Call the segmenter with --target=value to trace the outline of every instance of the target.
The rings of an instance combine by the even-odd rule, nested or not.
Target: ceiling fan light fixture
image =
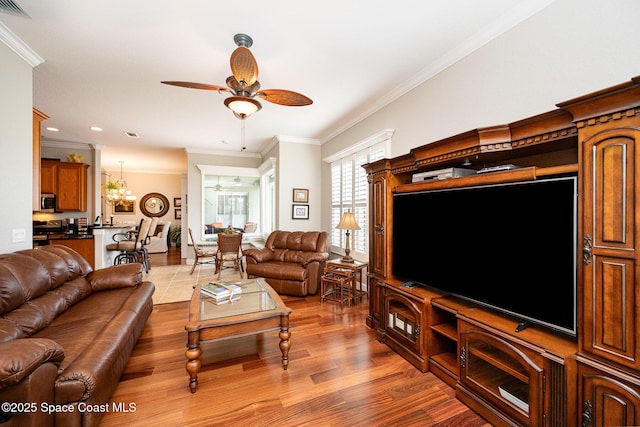
[[[226,107],[230,109],[238,118],[243,119],[253,114],[261,109],[261,104],[257,100],[250,98],[237,96],[233,96],[225,99],[224,103]]]

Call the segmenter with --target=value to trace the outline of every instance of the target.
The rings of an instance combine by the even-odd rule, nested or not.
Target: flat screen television
[[[573,176],[514,183],[397,194],[393,197],[393,273],[396,278],[435,288],[512,315],[524,326],[530,323],[550,328],[575,337],[577,333],[576,277],[577,273],[577,178]]]

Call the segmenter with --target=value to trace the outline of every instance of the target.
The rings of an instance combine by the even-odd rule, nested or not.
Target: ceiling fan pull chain
[[[240,120],[241,124],[241,146],[242,144],[241,151],[242,151],[246,150],[245,137],[245,120]]]

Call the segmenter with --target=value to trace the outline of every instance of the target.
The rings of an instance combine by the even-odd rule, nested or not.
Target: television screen
[[[399,194],[394,196],[393,215],[393,275],[402,280],[413,281],[457,295],[514,315],[519,319],[552,328],[573,336],[577,334],[576,292],[577,204],[577,180],[574,176],[525,182]]]

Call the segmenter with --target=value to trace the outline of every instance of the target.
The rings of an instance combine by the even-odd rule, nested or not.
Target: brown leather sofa
[[[304,232],[298,231],[292,232],[279,230],[271,233],[267,239],[263,249],[251,248],[243,251],[246,258],[246,269],[248,278],[263,277],[277,293],[295,296],[304,296],[317,293],[320,286],[320,279],[329,255],[327,242],[328,237],[326,232]]]
[[[110,398],[152,310],[153,283],[142,280],[142,264],[124,264],[93,271],[87,261],[75,251],[65,246],[52,245],[0,255],[0,402],[4,402],[0,418],[11,417],[1,426],[97,426],[103,412],[114,410]]]

